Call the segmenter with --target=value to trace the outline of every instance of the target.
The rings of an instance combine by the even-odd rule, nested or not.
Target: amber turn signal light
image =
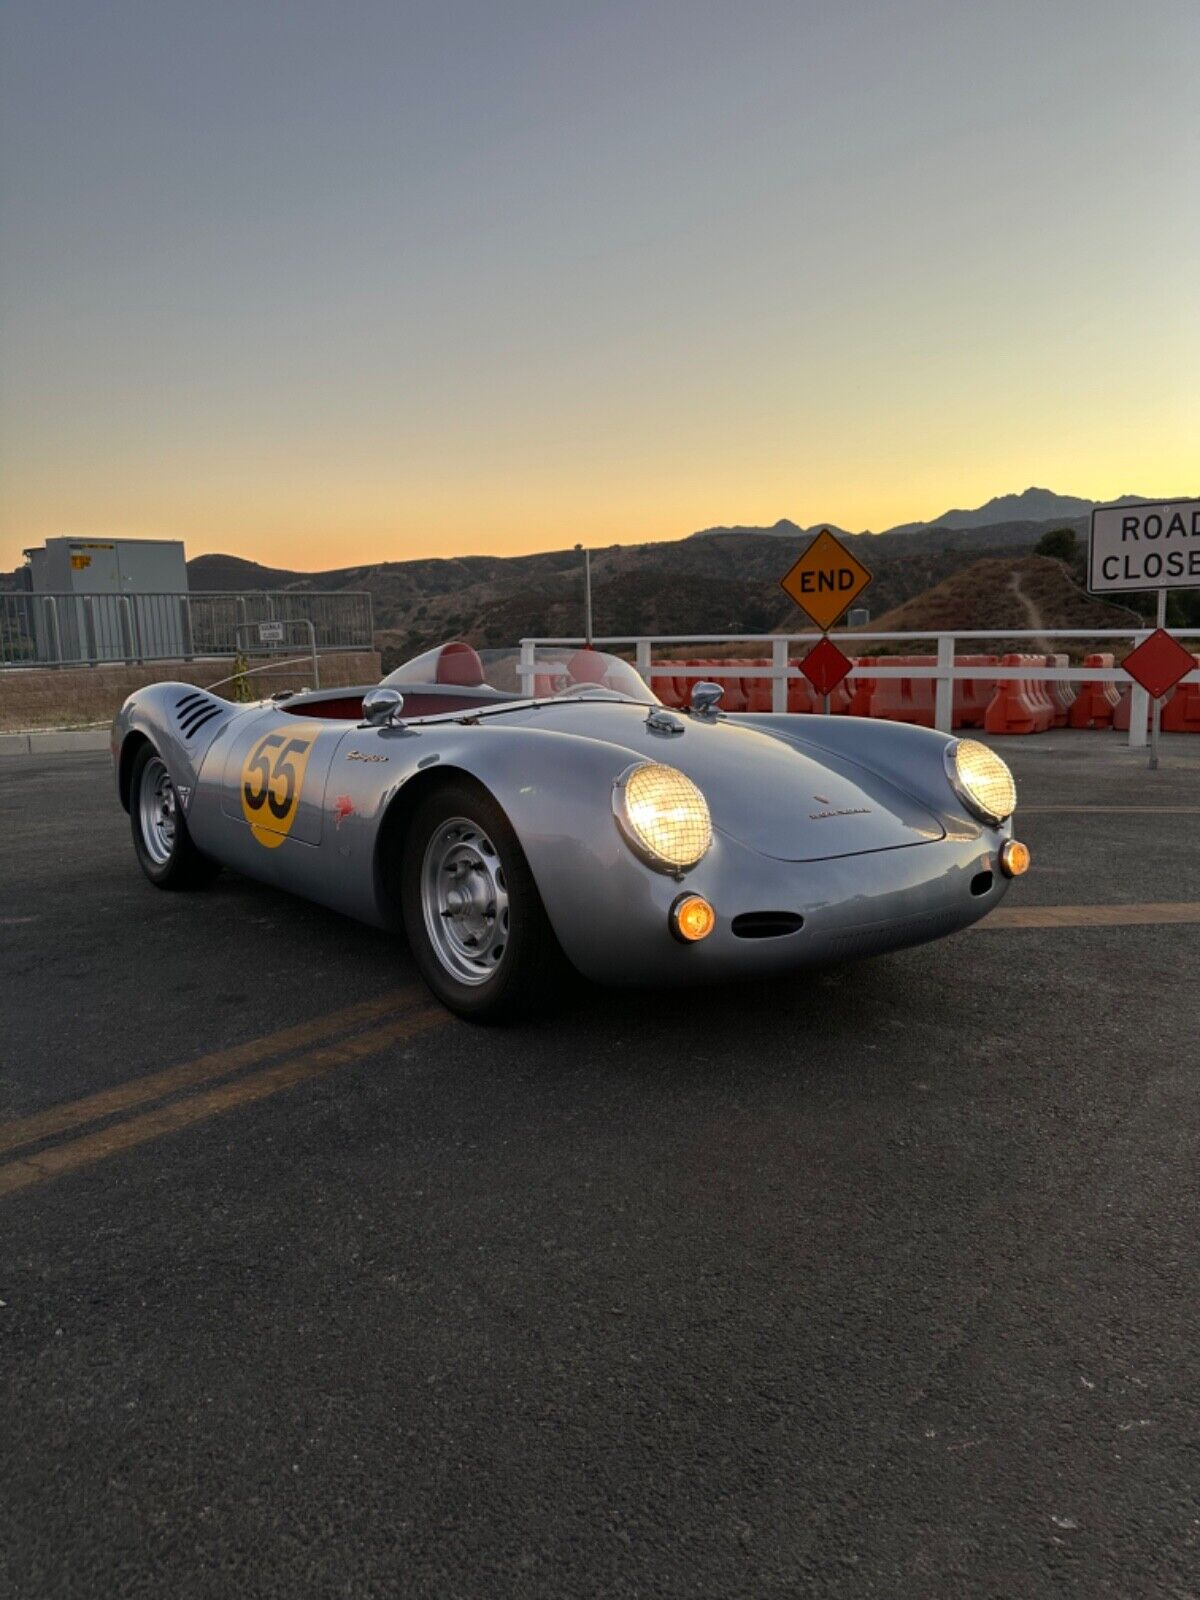
[[[1014,877],[1022,875],[1029,869],[1031,858],[1029,848],[1022,842],[1015,840],[1008,840],[1001,847],[999,861],[1001,869],[1007,877]]]
[[[676,938],[688,943],[701,941],[713,931],[716,921],[714,908],[701,896],[694,894],[687,894],[679,897],[672,905],[669,917],[671,931]]]

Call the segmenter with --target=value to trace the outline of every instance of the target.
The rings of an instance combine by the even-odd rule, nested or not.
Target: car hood
[[[541,705],[521,718],[529,724],[602,740],[630,751],[632,755],[678,767],[697,783],[708,800],[714,828],[763,855],[785,861],[816,860],[934,842],[945,837],[945,829],[933,813],[885,779],[856,764],[823,752],[818,757],[754,728],[721,719],[708,723],[682,714],[683,733],[663,734],[646,726],[647,707],[618,702],[564,701]]]

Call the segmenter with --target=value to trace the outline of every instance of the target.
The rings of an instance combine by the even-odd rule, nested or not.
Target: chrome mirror
[[[364,721],[362,725],[378,727],[395,726],[400,725],[404,702],[404,698],[401,692],[395,688],[379,686],[369,691],[363,696],[362,709]]]
[[[724,694],[724,687],[720,684],[709,681],[699,681],[693,687],[691,696],[690,709],[693,715],[704,718],[715,719],[718,705]]]

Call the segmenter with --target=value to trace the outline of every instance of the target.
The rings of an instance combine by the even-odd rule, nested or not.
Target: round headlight
[[[624,835],[636,853],[658,870],[677,872],[695,865],[709,849],[712,837],[711,819],[706,799],[696,784],[682,772],[668,765],[648,762],[632,765],[614,784],[614,812]]]
[[[981,741],[964,739],[947,746],[946,756],[947,770],[952,785],[964,803],[975,815],[992,824],[999,824],[1012,814],[1016,803],[1016,787],[1011,771],[1005,762]]]

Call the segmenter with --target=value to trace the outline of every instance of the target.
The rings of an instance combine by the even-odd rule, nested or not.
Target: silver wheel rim
[[[443,968],[459,982],[470,985],[483,984],[500,969],[510,939],[510,910],[505,872],[492,841],[477,823],[460,816],[440,824],[426,847],[421,874],[421,897],[423,917],[430,944]]]
[[[177,833],[177,797],[165,765],[160,758],[154,757],[147,762],[142,772],[138,800],[140,828],[146,851],[156,865],[165,866],[174,852]]]

